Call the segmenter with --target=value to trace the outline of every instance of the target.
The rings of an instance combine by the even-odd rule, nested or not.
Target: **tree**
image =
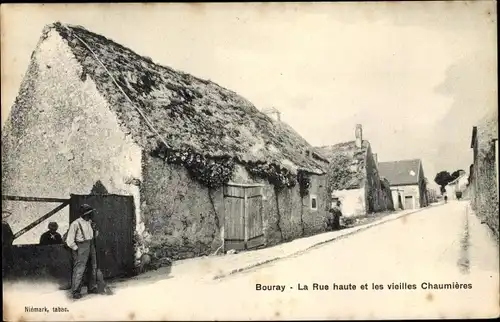
[[[441,187],[441,193],[442,193],[446,192],[446,188],[445,188],[447,184],[455,179],[452,176],[448,171],[442,171],[438,173],[437,172],[435,179],[434,178],[435,183]]]
[[[461,169],[454,171],[451,175],[452,178],[453,176],[453,180],[459,177],[461,173],[466,172],[462,169]]]

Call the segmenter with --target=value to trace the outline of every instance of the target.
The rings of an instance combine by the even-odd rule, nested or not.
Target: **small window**
[[[317,210],[318,208],[317,201],[317,197],[313,195],[311,197],[311,209],[313,210]]]

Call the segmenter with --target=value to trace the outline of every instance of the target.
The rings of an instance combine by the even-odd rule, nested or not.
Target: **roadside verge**
[[[361,225],[336,231],[327,232],[307,237],[297,239],[270,247],[257,250],[243,252],[230,255],[216,256],[208,256],[177,261],[170,267],[169,276],[177,278],[185,278],[191,280],[219,280],[234,274],[252,269],[256,267],[280,260],[286,258],[296,256],[315,248],[320,247],[329,242],[343,238],[368,229],[372,227],[410,215],[439,205],[439,204],[428,207],[419,209],[402,211],[381,217],[380,219]]]
[[[403,211],[382,217],[381,219],[362,225],[331,232],[322,233],[317,235],[302,238],[278,245],[269,248],[268,254],[262,253],[262,258],[256,258],[253,262],[237,267],[228,267],[217,274],[212,276],[213,280],[221,279],[234,274],[252,269],[256,267],[287,258],[297,256],[316,248],[323,246],[327,243],[347,237],[354,234],[382,224],[387,222],[396,220],[409,215],[425,210],[429,209],[429,207],[419,209]],[[245,252],[235,255],[250,255],[251,252]],[[272,248],[276,248],[276,253],[271,252]],[[261,252],[267,249],[252,251],[255,252]],[[439,205],[430,205],[434,207]]]

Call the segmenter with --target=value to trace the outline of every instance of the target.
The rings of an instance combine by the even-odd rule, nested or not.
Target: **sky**
[[[472,127],[486,111],[497,108],[497,82],[496,5],[490,1],[448,1],[444,2],[279,3],[199,4],[22,4],[1,6],[1,44],[2,126],[7,117],[44,26],[57,21],[79,25],[109,38],[156,62],[215,82],[242,95],[260,109],[274,107],[281,111],[283,119],[314,146],[329,145],[354,139],[355,124],[363,124],[363,138],[369,141],[380,162],[418,158],[423,161],[424,173],[431,183],[436,173],[442,170],[468,169],[472,161],[470,139]]]

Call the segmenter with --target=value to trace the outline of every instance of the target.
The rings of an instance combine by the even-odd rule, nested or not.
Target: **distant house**
[[[317,150],[329,160],[330,164],[327,171],[328,181],[328,190],[331,195],[333,203],[340,199],[342,205],[342,211],[344,216],[359,216],[387,210],[394,210],[393,202],[388,181],[380,177],[377,162],[377,155],[373,153],[369,142],[362,139],[362,129],[361,125],[357,125],[355,135],[355,140],[330,146],[326,146],[318,147]]]
[[[455,179],[453,181],[449,182],[446,188],[447,195],[449,199],[454,200],[458,199],[457,197],[457,193],[463,195],[467,187],[468,183],[468,176],[466,172],[464,171],[460,171],[459,176]]]
[[[384,177],[389,181],[393,196],[396,195],[401,196],[403,204],[402,205],[404,209],[414,209],[428,206],[427,190],[423,168],[421,160],[417,159],[413,159],[411,160],[406,160],[386,162],[380,162],[379,167],[380,175]]]
[[[499,192],[498,153],[498,110],[494,108],[472,129],[471,148],[473,151],[473,163],[470,168],[468,192],[471,202],[472,207],[480,218],[499,236],[499,223],[498,202]]]
[[[249,248],[269,245],[324,231],[329,207],[325,171],[328,161],[313,151],[313,147],[286,124],[273,120],[259,111],[246,99],[216,84],[155,63],[108,39],[79,27],[56,23],[46,27],[34,52],[18,96],[2,132],[2,194],[62,198],[74,194],[90,194],[98,184],[100,193],[134,196],[136,221],[134,243],[137,258],[148,252],[158,258],[180,259],[210,254],[218,249]],[[33,215],[41,213],[35,204],[30,208],[19,208],[16,226],[22,228],[34,220]],[[62,232],[68,225],[68,218],[58,218]],[[45,227],[39,225],[40,232],[30,235],[35,241]]]

